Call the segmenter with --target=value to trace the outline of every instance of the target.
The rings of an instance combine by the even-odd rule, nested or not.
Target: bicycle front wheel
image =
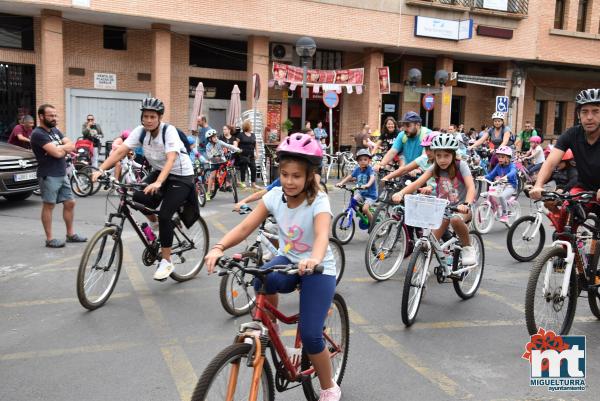
[[[198,200],[199,205],[203,208],[206,204],[206,192],[204,184],[198,179],[196,179],[195,182],[196,192]]]
[[[88,243],[83,253],[80,263],[77,278],[77,296],[82,306],[87,309],[92,310],[99,308],[108,300],[116,285],[120,273],[122,262],[123,252],[121,239],[115,227],[106,227],[96,233]]]
[[[572,268],[568,283],[568,290],[565,298],[561,296],[566,269],[566,250],[558,245],[545,250],[534,263],[531,268],[527,287],[525,303],[525,315],[528,332],[531,336],[537,333],[539,327],[553,331],[557,334],[564,335],[568,334],[574,319],[578,295],[576,271],[575,265]]]
[[[253,275],[247,275],[242,271],[237,269],[232,271],[221,279],[219,294],[221,303],[226,312],[233,316],[241,316],[246,314],[250,311],[255,299],[255,295],[253,285]],[[244,252],[244,267],[251,263],[257,266],[260,259],[256,252],[256,247],[252,246]]]
[[[349,243],[353,237],[355,230],[355,224],[354,220],[348,212],[343,212],[335,217],[333,224],[333,228],[332,233],[334,238],[338,239],[344,246]]]
[[[468,299],[473,297],[476,293],[480,285],[484,270],[485,258],[485,251],[483,241],[480,234],[474,231],[469,232],[470,243],[477,256],[477,264],[471,269],[461,274],[461,277],[453,279],[453,284],[456,294],[463,299]],[[460,269],[465,266],[459,265]]]
[[[89,176],[80,172],[76,172],[74,171],[70,179],[70,184],[72,191],[76,196],[81,197],[85,197],[91,195],[93,188],[93,184]]]
[[[340,282],[345,270],[345,253],[341,242],[334,238],[329,238],[329,245],[334,257],[336,269],[336,286]]]
[[[247,358],[252,346],[247,343],[237,343],[227,347],[215,357],[204,371],[196,385],[191,401],[221,401],[229,399],[234,400],[249,400],[254,368],[248,367]],[[275,397],[273,377],[271,369],[267,359],[265,357],[258,385],[257,401],[273,401]],[[233,390],[233,394],[228,393]]]
[[[235,170],[232,170],[229,174],[232,190],[233,195],[234,203],[238,203],[238,197],[237,178],[235,172]]]
[[[402,222],[394,219],[387,219],[376,225],[369,237],[365,251],[365,262],[368,274],[375,280],[380,281],[385,281],[392,277],[399,269],[403,261],[407,245],[407,237]]]
[[[325,344],[331,356],[333,380],[339,385],[342,383],[348,356],[349,348],[349,316],[346,304],[344,299],[339,293],[335,294],[324,325],[323,335],[325,340]],[[318,401],[319,397],[320,385],[316,373],[313,373],[310,380],[303,381],[302,384],[305,396],[308,401]],[[301,367],[302,371],[306,371],[312,367],[311,361],[304,350],[302,356]]]
[[[545,243],[545,230],[542,224],[539,225],[539,229],[535,231],[536,225],[536,216],[523,216],[514,222],[511,226],[507,234],[507,247],[510,254],[514,259],[520,262],[529,262],[536,258],[542,251]]]
[[[172,249],[173,261],[175,268],[170,276],[174,281],[183,282],[191,279],[198,274],[203,266],[204,258],[208,252],[209,240],[209,234],[207,226],[203,218],[199,216],[192,226],[188,228],[183,223],[178,217],[173,220],[174,228],[174,245]]]
[[[475,212],[473,218],[473,223],[474,227],[479,233],[484,234],[488,233],[491,229],[493,225],[494,221],[494,212],[489,202],[484,202],[476,207]]]
[[[419,309],[426,280],[428,267],[426,263],[429,251],[424,248],[423,245],[417,245],[414,250],[408,265],[404,285],[402,299],[401,315],[405,326],[409,327],[414,323]]]

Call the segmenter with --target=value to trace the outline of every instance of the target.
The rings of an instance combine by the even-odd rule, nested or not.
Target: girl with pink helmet
[[[499,199],[502,209],[502,214],[500,221],[504,223],[508,223],[508,206],[507,201],[515,192],[518,185],[517,170],[515,165],[511,161],[513,153],[511,148],[507,146],[501,146],[496,151],[496,155],[498,159],[498,162],[492,171],[484,177],[488,180],[493,181],[502,179],[506,179],[509,185],[506,186],[500,195]]]
[[[538,172],[541,168],[545,160],[545,155],[541,145],[542,138],[538,136],[532,136],[530,139],[530,148],[524,156],[524,160],[530,160],[532,161],[531,165],[527,169],[529,174],[532,175]]]
[[[274,265],[297,263],[300,271],[299,275],[293,276],[275,272],[268,275],[266,279],[267,297],[272,304],[278,305],[278,293],[291,293],[301,284],[302,290],[300,294],[300,314],[299,325],[303,346],[316,370],[321,389],[321,400],[338,401],[341,397],[341,390],[333,380],[329,350],[325,346],[322,332],[325,320],[334,296],[336,283],[336,272],[334,256],[329,246],[329,234],[332,215],[328,196],[320,188],[314,177],[316,170],[320,165],[323,154],[322,149],[318,141],[306,134],[292,134],[283,140],[277,149],[279,164],[281,186],[273,188],[262,197],[257,206],[243,221],[215,244],[205,258],[208,273],[212,273],[218,260],[226,250],[238,244],[251,235],[270,214],[277,220],[279,239],[279,247],[277,256],[263,266],[264,269]],[[320,263],[324,268],[323,274],[304,274]]]

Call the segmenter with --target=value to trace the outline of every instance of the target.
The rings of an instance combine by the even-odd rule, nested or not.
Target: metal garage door
[[[149,95],[146,93],[140,93],[99,90],[66,89],[67,109],[66,108],[67,130],[67,134],[70,138],[75,139],[81,135],[81,130],[88,114],[92,114],[96,117],[96,121],[101,127],[104,134],[103,142],[109,140],[116,138],[123,129],[132,129],[140,124],[140,113],[139,108],[142,99]]]

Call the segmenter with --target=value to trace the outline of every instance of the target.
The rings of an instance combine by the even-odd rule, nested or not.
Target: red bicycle
[[[247,267],[243,255],[234,255],[233,259],[224,257],[219,260],[219,266],[224,269],[218,273],[222,276],[236,270],[255,276],[262,284],[256,296],[252,322],[242,324],[233,344],[224,349],[212,360],[199,379],[192,397],[192,401],[226,400],[273,401],[275,395],[274,390],[282,392],[302,385],[307,401],[317,401],[319,397],[319,382],[316,376],[315,370],[302,346],[300,334],[297,328],[293,347],[286,347],[269,315],[275,316],[283,324],[298,324],[299,314],[287,317],[268,301],[266,297],[265,284],[267,275],[275,271],[287,274],[298,274],[297,265],[278,265],[265,269],[254,267]],[[323,335],[331,357],[333,378],[339,386],[343,378],[349,349],[349,319],[346,304],[341,295],[336,293],[324,324]],[[270,352],[275,370],[275,382],[267,356],[267,349]],[[322,273],[322,266],[317,266],[313,273]]]
[[[214,175],[214,179],[209,181],[213,181],[213,189],[209,188],[210,194],[210,199],[214,199],[219,189],[228,190],[230,187],[233,194],[234,203],[238,203],[237,182],[236,171],[234,165],[234,161],[232,158],[233,153],[229,153],[226,155],[227,161],[220,164],[217,170],[210,173]]]

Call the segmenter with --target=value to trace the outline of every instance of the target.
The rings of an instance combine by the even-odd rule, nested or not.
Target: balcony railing
[[[506,9],[490,8],[495,4],[502,4],[502,1],[473,0],[406,0],[406,3],[410,5],[429,5],[445,8],[455,8],[463,10],[468,10],[472,12],[492,13],[497,12],[506,13],[515,15],[526,16],[528,13],[528,0],[506,0]]]

